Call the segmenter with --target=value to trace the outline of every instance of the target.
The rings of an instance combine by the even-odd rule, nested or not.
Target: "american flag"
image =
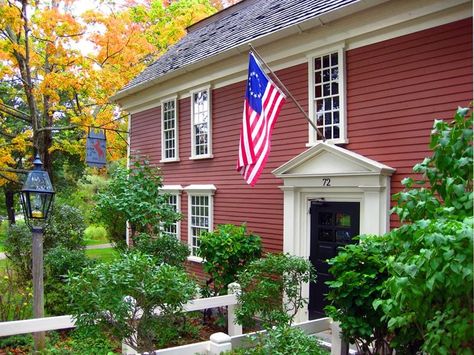
[[[243,121],[240,137],[239,152],[239,156],[237,164],[237,169],[242,175],[248,184],[253,187],[256,183],[264,167],[269,155],[271,146],[271,134],[282,106],[285,103],[286,97],[283,93],[262,70],[257,60],[252,52],[249,53],[249,60],[248,79],[244,104]]]

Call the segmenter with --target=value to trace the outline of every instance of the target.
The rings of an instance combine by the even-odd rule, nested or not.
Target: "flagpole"
[[[248,45],[259,60],[269,71],[277,82],[281,88],[283,88],[285,92],[295,104],[297,107],[317,133],[317,136],[321,137],[324,143],[326,141],[326,137],[324,135],[310,118],[306,112],[299,103],[294,97],[288,89],[280,80],[273,71],[267,64],[256,50],[252,45],[250,42]]]

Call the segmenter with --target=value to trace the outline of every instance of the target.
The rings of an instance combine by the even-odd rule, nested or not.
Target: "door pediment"
[[[353,152],[335,145],[319,141],[316,145],[305,151],[273,171],[274,175],[280,178],[326,176],[330,175],[337,176],[364,175],[383,175],[388,176],[392,175],[395,169]]]

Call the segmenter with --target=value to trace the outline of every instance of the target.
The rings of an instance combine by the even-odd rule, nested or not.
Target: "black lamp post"
[[[41,160],[37,154],[33,163],[35,168],[29,172],[20,194],[25,220],[33,234],[32,249],[33,295],[33,312],[34,318],[42,318],[44,315],[44,299],[43,276],[43,231],[48,219],[54,195],[54,191],[48,173],[43,170]],[[44,349],[45,341],[45,332],[36,332],[34,335],[35,351],[40,351]]]

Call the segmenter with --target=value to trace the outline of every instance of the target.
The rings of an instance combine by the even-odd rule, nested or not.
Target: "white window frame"
[[[338,60],[339,78],[338,82],[339,86],[339,127],[340,137],[337,139],[328,139],[327,142],[338,144],[344,144],[348,143],[347,132],[347,115],[346,92],[346,70],[345,51],[344,44],[340,43],[335,46],[323,48],[307,55],[308,59],[308,84],[309,116],[316,122],[315,101],[314,64],[315,58],[338,52]],[[312,146],[322,139],[317,139],[316,133],[313,127],[308,123],[308,142],[307,146]]]
[[[211,185],[190,185],[184,188],[188,196],[188,246],[190,250],[191,254],[188,258],[189,261],[197,262],[201,263],[203,260],[202,258],[196,255],[192,255],[193,251],[192,246],[193,237],[192,232],[192,197],[201,196],[208,196],[208,232],[212,231],[214,228],[213,222],[214,206],[214,196],[216,189],[215,185],[209,184]]]
[[[169,97],[161,100],[161,158],[160,162],[162,163],[171,162],[175,162],[179,161],[179,138],[178,133],[179,135],[178,124],[178,105],[177,96]],[[165,103],[174,102],[174,124],[175,146],[175,157],[171,158],[166,158],[165,143],[165,129],[164,124],[165,110],[164,108],[165,104]]]
[[[213,158],[212,151],[212,111],[211,94],[212,94],[210,86],[206,86],[195,89],[190,92],[191,114],[191,157],[188,159],[204,159]],[[195,143],[194,124],[195,113],[194,110],[194,94],[201,92],[202,91],[207,91],[208,95],[207,105],[208,117],[208,125],[207,154],[202,154],[196,155],[195,149],[196,141]]]
[[[166,194],[173,196],[176,196],[176,212],[181,213],[181,196],[183,188],[181,185],[164,185],[160,190],[161,193]],[[176,236],[178,240],[181,240],[181,221],[179,220],[175,222],[176,230]]]

